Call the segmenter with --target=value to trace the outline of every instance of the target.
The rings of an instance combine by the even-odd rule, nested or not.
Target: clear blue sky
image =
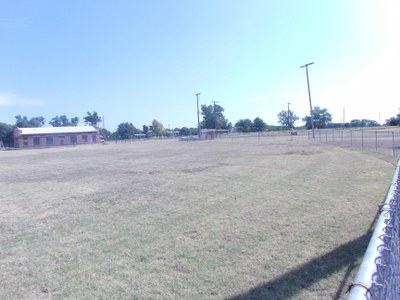
[[[303,0],[249,0],[171,0],[167,1],[103,0],[1,0],[0,5],[0,122],[15,124],[15,115],[44,116],[47,122],[56,115],[79,116],[81,125],[87,111],[96,111],[105,118],[105,127],[113,131],[121,122],[132,122],[138,129],[156,119],[168,127],[196,127],[197,121],[195,93],[200,92],[200,104],[209,104],[217,100],[225,109],[225,116],[234,124],[238,119],[259,117],[271,125],[277,125],[277,114],[291,103],[291,109],[301,118],[310,113],[309,109],[305,69],[299,68],[306,63],[315,62],[309,69],[312,105],[327,108],[336,122],[342,122],[345,107],[345,121],[364,118],[383,122],[400,111],[400,2],[396,0]]]

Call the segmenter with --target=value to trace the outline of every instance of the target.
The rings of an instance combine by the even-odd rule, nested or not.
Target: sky
[[[299,68],[304,64],[315,62],[308,67],[312,105],[327,109],[332,114],[333,122],[349,121],[353,119],[370,119],[383,123],[400,112],[400,1],[394,0],[205,0],[106,0],[0,0],[0,122],[14,124],[16,114],[31,117],[44,116],[47,123],[56,115],[79,116],[81,126],[87,112],[95,111],[104,118],[104,127],[111,131],[115,131],[120,123],[129,122],[139,129],[157,119],[166,128],[197,127],[197,102],[195,94],[200,92],[199,103],[209,105],[215,101],[225,109],[225,116],[233,125],[240,119],[261,117],[268,125],[278,125],[278,113],[288,107],[300,118],[295,125],[303,125],[302,118],[310,112],[305,68]]]

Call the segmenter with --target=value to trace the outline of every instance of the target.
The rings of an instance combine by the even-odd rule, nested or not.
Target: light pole
[[[292,104],[288,102],[287,104],[288,104],[287,120],[288,127],[288,131],[290,131],[290,110],[289,105]]]
[[[343,128],[345,128],[345,107],[343,107]]]
[[[200,93],[198,93],[196,94],[197,102],[197,110],[198,126],[198,134],[200,140],[201,137],[200,130],[200,126],[199,111],[199,101],[198,96],[199,98]]]
[[[306,69],[307,83],[309,99],[310,110],[310,114],[312,130],[312,135],[313,139],[315,139],[314,124],[313,116],[313,112],[311,100],[310,88],[309,81],[308,70],[308,66],[314,64],[314,62],[313,62],[306,64],[300,67],[301,68],[305,67]]]

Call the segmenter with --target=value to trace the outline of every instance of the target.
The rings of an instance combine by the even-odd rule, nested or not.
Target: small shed
[[[229,131],[224,129],[201,129],[200,132],[200,139],[209,139],[220,138],[228,135]]]
[[[93,126],[72,126],[68,127],[49,127],[27,128],[15,128],[14,133],[14,146],[17,148],[26,148],[45,147],[69,145],[88,144],[93,144],[100,143],[100,134],[98,129]]]

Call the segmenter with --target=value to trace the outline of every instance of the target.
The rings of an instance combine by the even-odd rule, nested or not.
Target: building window
[[[46,138],[46,145],[52,145],[53,143],[53,137],[51,136],[47,137]]]
[[[27,147],[28,146],[28,142],[26,141],[24,141],[24,146]]]
[[[82,135],[82,139],[84,143],[87,143],[88,141],[88,136],[86,135]]]
[[[63,136],[58,136],[59,139],[64,139],[66,137],[62,135]]]
[[[38,146],[40,145],[40,137],[33,137],[33,145]]]
[[[24,141],[27,141],[28,139],[27,135],[26,137],[25,135],[23,138]]]
[[[70,138],[70,143],[72,144],[76,144],[77,142],[77,136],[75,135],[71,135]]]

